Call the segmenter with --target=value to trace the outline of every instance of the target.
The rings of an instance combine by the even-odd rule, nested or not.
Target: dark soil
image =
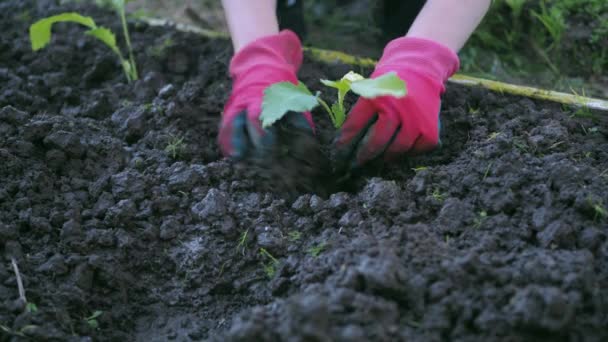
[[[0,3],[0,281],[0,340],[69,340],[162,341],[166,340],[269,341],[441,341],[512,341],[535,340],[603,341],[608,340],[608,129],[604,112],[583,119],[559,105],[450,85],[443,101],[443,147],[432,153],[373,170],[324,197],[295,188],[296,194],[269,187],[269,178],[250,177],[250,168],[221,158],[215,141],[221,109],[231,87],[226,70],[231,53],[229,43],[135,23],[130,27],[142,79],[129,86],[109,49],[88,37],[75,25],[58,25],[51,46],[33,54],[26,35],[30,20],[67,10],[80,10],[120,33],[114,15],[91,7],[57,7],[57,1],[10,0]],[[340,77],[349,66],[324,66],[307,59],[301,77],[313,88],[319,88],[316,79]],[[28,304],[20,300],[11,259],[18,264]],[[325,145],[331,137],[326,120],[319,113],[319,135]],[[101,311],[95,322],[90,316]]]

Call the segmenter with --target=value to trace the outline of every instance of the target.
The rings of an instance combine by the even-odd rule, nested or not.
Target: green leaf
[[[339,92],[343,92],[345,93],[349,91],[351,86],[351,82],[347,80],[343,79],[342,79],[338,81],[334,81],[322,79],[320,82],[326,86],[333,88],[338,89]]]
[[[389,96],[402,97],[407,94],[405,82],[398,77],[396,73],[391,72],[374,79],[366,79],[354,82],[351,85],[351,90],[355,93],[365,98],[373,98],[381,96]]]
[[[297,86],[289,82],[280,82],[270,86],[265,89],[260,118],[263,128],[267,128],[283,117],[288,111],[301,112],[305,112],[311,110],[318,105],[317,97],[313,95],[304,84],[300,82]]]
[[[86,17],[74,12],[64,13],[49,17],[39,20],[30,26],[29,31],[32,49],[35,51],[45,47],[51,41],[51,29],[53,24],[60,22],[72,22],[80,24],[93,29],[97,27],[94,21],[91,17]]]
[[[108,29],[104,27],[96,27],[96,28],[89,30],[85,33],[98,39],[104,43],[109,47],[116,53],[120,54],[117,45],[115,36],[113,32]]]
[[[89,320],[95,319],[99,317],[103,314],[103,311],[99,310],[97,310],[93,312],[91,316],[86,319]]]
[[[342,80],[346,80],[352,82],[360,81],[365,79],[363,76],[353,71],[350,71],[342,77]]]

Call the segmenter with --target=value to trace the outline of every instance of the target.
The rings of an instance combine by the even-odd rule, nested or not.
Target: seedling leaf
[[[48,45],[51,39],[51,29],[53,24],[60,22],[74,22],[93,29],[97,27],[94,21],[91,17],[86,17],[74,12],[70,12],[68,13],[64,13],[49,17],[39,20],[30,26],[29,30],[32,49],[34,51],[41,49]]]
[[[96,27],[86,32],[87,35],[90,35],[100,40],[109,47],[116,53],[121,54],[117,47],[116,38],[113,32],[108,29],[104,27]],[[122,62],[125,63],[125,61]]]
[[[264,96],[260,118],[263,128],[267,128],[283,117],[287,113],[291,111],[298,112],[304,112],[309,111],[318,105],[317,97],[312,94],[304,84],[300,82],[298,85],[288,82],[280,82],[267,87],[264,92]]]
[[[355,93],[365,98],[373,98],[381,96],[389,96],[402,97],[407,94],[405,82],[398,77],[395,72],[390,72],[379,77],[372,79],[366,79],[354,82],[351,85],[351,90]]]

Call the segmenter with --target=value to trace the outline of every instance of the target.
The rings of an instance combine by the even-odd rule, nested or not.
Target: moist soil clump
[[[88,6],[58,6],[59,1],[10,0],[0,3],[0,257],[0,340],[212,340],[223,341],[332,340],[357,341],[416,340],[571,340],[600,341],[608,339],[608,130],[604,114],[449,84],[443,100],[441,148],[431,153],[364,171],[348,187],[328,188],[325,194],[318,192],[324,178],[310,186],[286,172],[273,176],[221,158],[216,142],[221,110],[231,88],[226,69],[231,54],[230,43],[132,21],[130,29],[142,80],[128,85],[112,52],[89,37],[76,25],[58,24],[52,44],[41,52],[32,53],[26,32],[33,19],[75,9],[120,33],[115,14]],[[299,76],[312,88],[320,89],[319,78],[337,79],[351,69],[345,65],[321,65],[308,58]],[[318,158],[324,158],[331,135],[328,121],[315,112],[320,141]],[[291,194],[269,186],[272,180],[286,182]],[[315,164],[295,150],[289,157]],[[289,129],[286,137],[307,151]],[[18,278],[22,280],[26,298],[19,298]],[[302,169],[298,175],[318,174],[316,168]],[[11,265],[12,259],[19,266],[19,278]]]

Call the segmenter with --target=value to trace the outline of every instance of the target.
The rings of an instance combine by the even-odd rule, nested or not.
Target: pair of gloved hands
[[[355,168],[373,159],[382,157],[388,161],[400,155],[427,151],[435,147],[439,140],[439,122],[440,100],[446,80],[457,71],[459,64],[458,56],[450,49],[431,40],[408,37],[403,37],[394,40],[388,44],[371,77],[375,78],[389,72],[395,72],[406,83],[408,94],[402,98],[384,96],[371,99],[360,98],[351,110],[337,136],[335,146],[338,158]],[[220,128],[219,142],[223,155],[240,159],[255,150],[261,151],[274,143],[272,131],[263,130],[259,118],[265,89],[274,83],[288,81],[297,84],[298,80],[296,75],[303,59],[301,42],[293,32],[286,30],[278,34],[258,39],[244,47],[233,58],[230,64],[230,73],[233,79],[233,89],[224,111]],[[294,125],[315,131],[310,113],[300,113],[290,118]]]

